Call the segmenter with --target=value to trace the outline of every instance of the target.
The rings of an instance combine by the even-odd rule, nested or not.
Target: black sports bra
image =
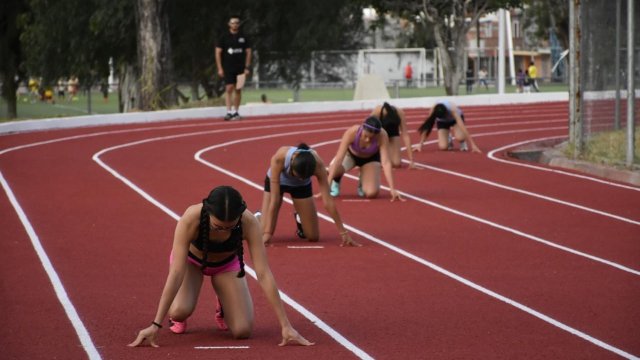
[[[216,241],[207,241],[207,251],[214,253],[220,253],[236,251],[240,248],[242,248],[242,241],[243,237],[242,226],[241,221],[237,227],[233,229],[228,239],[222,242]],[[204,251],[203,241],[200,238],[199,233],[198,236],[191,242],[195,247],[201,251]]]

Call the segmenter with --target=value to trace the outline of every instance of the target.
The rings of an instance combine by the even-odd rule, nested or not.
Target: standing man
[[[528,75],[530,79],[530,85],[534,88],[536,92],[540,92],[537,83],[537,69],[533,61],[529,63],[531,64],[528,68]]]
[[[241,117],[238,112],[241,100],[241,90],[244,83],[244,77],[249,74],[250,70],[252,50],[249,40],[240,30],[240,20],[239,16],[231,16],[228,23],[229,31],[224,33],[219,39],[215,49],[216,64],[219,77],[224,78],[225,86],[225,100],[227,111],[224,120],[237,120]]]

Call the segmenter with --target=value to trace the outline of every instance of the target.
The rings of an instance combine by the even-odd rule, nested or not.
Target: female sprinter
[[[314,345],[294,330],[287,317],[274,278],[268,265],[265,248],[260,238],[260,226],[256,218],[246,209],[246,205],[238,191],[228,186],[221,186],[212,190],[209,195],[202,203],[189,206],[177,224],[175,232],[168,276],[159,303],[155,317],[149,326],[139,332],[137,338],[128,346],[139,346],[146,338],[153,347],[158,347],[156,340],[158,334],[167,313],[171,324],[170,329],[175,333],[183,333],[186,329],[186,320],[194,311],[204,276],[209,276],[213,287],[224,309],[224,322],[217,326],[226,325],[234,338],[241,339],[248,338],[251,334],[254,322],[253,305],[245,277],[242,239],[246,240],[260,285],[274,310],[280,324],[282,337],[281,346],[293,341],[303,345]]]
[[[387,132],[389,139],[389,156],[392,166],[395,168],[401,167],[401,149],[400,136],[401,136],[407,151],[408,158],[410,162],[409,168],[416,168],[414,164],[412,147],[410,137],[408,133],[404,111],[385,102],[381,106],[377,106],[372,112],[371,115],[379,118],[382,124],[382,128]]]
[[[464,115],[461,109],[447,99],[434,105],[429,116],[418,130],[421,136],[416,151],[421,151],[423,145],[430,133],[435,122],[438,130],[438,146],[440,150],[453,150],[453,140],[450,132],[450,128],[455,137],[460,143],[460,151],[468,151],[467,141],[471,144],[473,152],[481,152],[472,138],[464,123]]]
[[[391,163],[389,159],[389,139],[386,131],[382,127],[380,120],[374,116],[369,116],[362,125],[354,125],[347,129],[343,135],[336,155],[331,162],[328,178],[331,182],[331,196],[338,196],[340,192],[340,181],[344,173],[355,167],[360,167],[360,172],[358,190],[358,195],[373,198],[377,197],[380,186],[380,170],[382,166],[391,194],[391,201],[398,200],[405,201],[395,189]]]
[[[282,197],[284,193],[289,193],[293,201],[299,237],[315,242],[319,240],[319,233],[318,218],[313,197],[311,177],[315,175],[319,184],[324,206],[334,221],[342,241],[340,246],[361,246],[352,240],[348,232],[344,227],[332,197],[330,196],[326,169],[322,160],[315,151],[311,150],[306,144],[302,143],[296,147],[283,146],[272,156],[270,167],[265,178],[261,220],[263,233],[262,239],[264,243],[268,243],[271,239],[276,226],[278,214],[282,203]]]

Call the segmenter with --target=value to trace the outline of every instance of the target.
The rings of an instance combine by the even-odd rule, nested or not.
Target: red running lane
[[[114,145],[157,137],[221,129],[225,132],[152,142],[109,152],[100,158],[178,214],[217,184],[229,183],[241,189],[252,209],[259,207],[262,191],[193,161],[193,153],[205,147],[243,138],[297,131],[344,128],[359,121],[365,112],[350,113],[310,115],[310,120],[291,117],[264,118],[233,123],[199,121],[116,127],[128,131],[145,127],[157,129],[91,137],[26,149],[0,155],[0,168],[24,207],[103,358],[144,358],[164,355],[197,358],[212,357],[212,350],[193,350],[196,345],[250,345],[250,350],[214,350],[216,356],[251,358],[354,358],[349,352],[289,307],[287,311],[296,328],[319,345],[312,348],[293,347],[277,348],[278,331],[274,317],[254,281],[250,281],[258,318],[253,338],[245,342],[231,341],[226,334],[212,331],[213,305],[210,291],[204,291],[187,335],[175,337],[163,332],[161,349],[126,349],[137,327],[144,326],[153,316],[166,271],[166,260],[175,221],[91,161],[93,153]],[[334,226],[322,221],[323,249],[310,250],[290,249],[286,245],[301,245],[292,235],[291,206],[284,204],[275,246],[269,248],[270,262],[281,289],[373,357],[486,358],[542,357],[613,358],[614,354],[385,248],[358,237],[367,246],[359,249],[340,249]],[[369,202],[354,202],[355,182],[345,178],[344,195],[338,202],[344,220],[352,226],[477,283],[631,353],[640,354],[637,335],[640,316],[634,300],[640,295],[637,276],[563,252],[418,202],[388,203],[388,194]],[[414,171],[395,171],[399,189],[455,209],[484,217],[622,262],[637,269],[638,262],[633,227],[578,212],[576,224],[563,224],[563,207],[430,170]],[[597,207],[603,203],[592,200],[593,191],[616,192],[600,184],[581,191],[573,185],[575,181],[507,166],[476,155],[427,150],[416,157],[424,163],[548,194],[567,193],[565,199]],[[336,129],[232,145],[203,154],[203,158],[260,185],[270,156],[278,146],[304,141],[311,144],[338,139],[342,130]],[[566,103],[544,108],[533,106],[464,108],[468,124],[476,135],[495,125],[502,130],[542,126],[538,124],[521,125],[545,111],[545,118],[566,114]],[[45,331],[50,342],[77,348],[77,339],[72,334],[56,340],[55,335],[74,331],[67,324],[59,331]],[[634,216],[627,203],[639,195],[624,193],[605,208]],[[480,147],[504,145],[515,139],[512,135],[477,137]],[[14,217],[4,228],[12,240],[26,237]],[[613,231],[623,234],[605,247],[597,239]],[[337,144],[317,148],[327,163]],[[60,311],[48,312],[53,323],[69,323]],[[422,110],[407,110],[411,122],[422,121]],[[11,249],[6,263],[18,268],[17,253]],[[38,140],[57,137],[59,132],[33,133]],[[43,300],[56,306],[56,300],[42,291]],[[11,145],[30,140],[24,133],[18,142],[11,137]],[[16,329],[16,336],[27,338],[26,329]],[[14,214],[3,201],[2,213]],[[6,300],[15,303],[28,294]],[[22,345],[9,344],[18,353]],[[518,119],[509,119],[517,109]],[[46,354],[57,353],[54,346]],[[84,128],[77,133],[92,133]]]

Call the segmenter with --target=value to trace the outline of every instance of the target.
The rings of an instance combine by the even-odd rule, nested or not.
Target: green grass
[[[625,167],[626,161],[627,139],[627,134],[626,129],[617,131],[604,132],[593,135],[589,140],[585,142],[583,152],[577,159],[599,164],[618,167]],[[634,167],[640,166],[640,129],[636,129],[635,136],[635,146]],[[571,158],[576,158],[575,153],[575,148],[574,144],[569,144],[565,150],[565,154]]]
[[[78,116],[88,114],[88,99],[83,93],[72,102],[65,99],[56,99],[55,103],[49,103],[37,101],[32,103],[27,96],[20,98],[17,105],[18,120]],[[322,89],[301,89],[299,95],[299,101],[303,102],[312,101],[348,101],[353,99],[354,88],[324,88]],[[264,89],[246,88],[243,92],[242,103],[253,102],[260,102],[260,95],[265,94],[272,103],[285,103],[293,101],[294,95],[292,89]],[[400,88],[388,88],[391,98],[429,97],[446,95],[444,87],[414,88]],[[91,111],[95,114],[118,113],[117,93],[111,93],[108,102],[104,102],[101,93],[92,91],[91,102]],[[224,103],[219,98],[206,101],[188,103],[179,107],[220,106]],[[567,85],[557,84],[543,84],[540,89],[544,92],[550,92],[567,91]],[[0,100],[0,122],[7,121],[7,108],[4,100]],[[497,93],[496,88],[492,87],[487,90],[474,88],[473,94]],[[507,85],[505,92],[510,93],[515,92],[515,87]],[[464,95],[464,87],[460,86],[460,95]],[[186,88],[184,93],[188,94]]]

